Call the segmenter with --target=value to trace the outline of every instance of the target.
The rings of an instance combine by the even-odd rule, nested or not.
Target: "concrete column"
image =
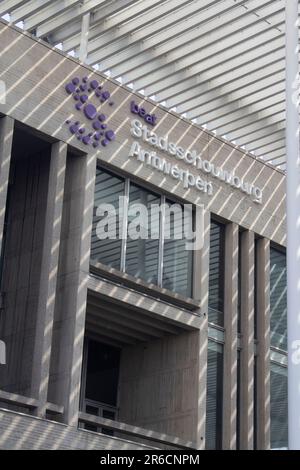
[[[266,239],[259,239],[257,242],[257,255],[256,260],[257,266],[256,270],[257,274],[256,284],[257,294],[257,339],[258,341],[257,350],[257,437],[258,449],[269,449],[270,445],[270,242]]]
[[[1,255],[4,224],[6,205],[7,192],[9,176],[11,156],[13,136],[14,124],[14,120],[7,116],[0,119],[0,253]]]
[[[241,368],[240,379],[240,448],[245,450],[249,449],[253,449],[253,415],[254,405],[253,401],[254,397],[253,393],[254,375],[254,281],[254,257],[255,246],[254,233],[249,231],[245,231],[241,233],[240,254],[241,258],[241,356],[240,364]]]
[[[194,297],[200,301],[200,308],[198,313],[201,315],[199,362],[198,397],[198,422],[197,443],[199,449],[205,449],[206,417],[206,403],[207,381],[207,354],[208,332],[208,294],[209,290],[208,286],[209,278],[209,258],[210,236],[210,213],[204,210],[203,224],[204,238],[203,249],[194,252],[194,264],[193,287]]]
[[[238,301],[238,225],[231,223],[226,225],[225,236],[225,272],[224,295],[224,321],[225,335],[224,358],[224,374],[223,405],[223,449],[236,449],[236,415],[237,393],[237,323],[238,313],[237,314]]]
[[[44,417],[47,397],[50,361],[52,336],[56,291],[58,266],[60,242],[66,165],[67,151],[67,144],[59,142],[52,145],[49,175],[47,201],[43,242],[41,273],[38,297],[38,305],[36,331],[33,361],[31,391],[31,396],[39,399],[40,403],[37,414]]]
[[[54,363],[52,381],[52,396],[57,404],[64,406],[65,411],[63,419],[65,423],[77,427],[80,396],[82,360],[85,328],[87,289],[89,270],[91,236],[94,199],[94,188],[96,169],[96,155],[87,155],[78,157],[73,155],[68,158],[62,232],[62,245],[59,269],[59,279],[55,328],[57,334],[54,340]]]

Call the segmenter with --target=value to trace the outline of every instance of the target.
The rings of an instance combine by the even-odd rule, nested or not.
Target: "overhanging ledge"
[[[183,330],[188,331],[200,329],[203,323],[203,316],[185,309],[177,307],[160,299],[157,299],[145,293],[142,293],[111,280],[90,275],[88,279],[88,288],[89,294],[99,302],[99,307],[101,307],[101,299],[107,300],[131,310],[160,323],[173,325],[178,331]]]

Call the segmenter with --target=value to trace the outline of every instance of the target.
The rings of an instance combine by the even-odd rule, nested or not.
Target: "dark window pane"
[[[271,346],[287,350],[287,287],[286,264],[286,258],[285,254],[272,248],[271,247],[270,254],[270,298],[271,320]]]
[[[209,273],[209,312],[208,318],[210,322],[223,326],[224,322],[223,314],[224,306],[224,261],[225,239],[225,228],[222,224],[211,222],[210,239],[210,250]]]
[[[239,450],[240,448],[240,427],[241,415],[240,411],[241,397],[241,388],[240,384],[241,378],[241,352],[239,349],[237,352],[237,391],[236,396],[237,400],[236,419],[236,449]]]
[[[84,425],[84,429],[89,431],[98,432],[99,430],[99,429],[96,425],[90,424],[85,423]]]
[[[259,419],[258,421],[257,410],[258,412],[257,403],[258,398],[257,395],[257,356],[254,356],[254,374],[253,379],[254,377],[253,386],[253,398],[254,402],[253,411],[253,442],[254,450],[258,449],[258,444],[257,440],[258,434],[258,428],[257,430],[258,424]]]
[[[109,436],[114,436],[114,430],[105,428],[102,428],[101,432],[103,432],[101,433]]]
[[[85,398],[116,407],[117,399],[118,377],[119,373],[120,351],[119,349],[111,346],[94,341],[89,340],[88,345],[87,374],[86,372],[86,394]]]
[[[118,269],[120,269],[120,262],[122,241],[120,237],[119,204],[119,197],[124,195],[124,189],[125,185],[124,180],[104,171],[98,168],[96,175],[94,209],[91,245],[91,261],[100,262],[108,266]],[[115,209],[115,217],[111,214],[106,213],[102,216],[97,216],[96,211],[100,204],[111,204]],[[99,239],[97,232],[97,224],[101,223],[101,220],[106,225],[107,239]]]
[[[287,395],[288,391],[287,386],[287,368],[271,363],[271,439],[271,449],[287,448],[288,444],[288,412]]]
[[[238,318],[237,329],[238,333],[241,333],[241,324],[242,304],[242,273],[241,275],[242,269],[242,239],[243,235],[241,231],[239,231],[238,252]]]
[[[115,420],[115,412],[109,410],[103,409],[103,414],[102,412],[103,418],[113,420]]]
[[[128,233],[126,255],[126,272],[131,275],[152,283],[158,284],[158,269],[159,247],[159,230],[160,218],[159,214],[160,198],[143,189],[131,184],[130,187],[128,224]],[[142,204],[147,210],[144,216],[136,211],[136,204]],[[130,236],[132,229],[133,233],[137,231],[140,233],[140,238],[134,239]],[[150,210],[155,205],[158,210]]]
[[[86,413],[91,414],[97,416],[99,415],[99,408],[94,406],[88,405],[86,405],[86,410],[85,408]]]
[[[192,278],[193,250],[186,250],[186,240],[184,232],[184,226],[183,207],[178,204],[173,204],[167,200],[166,205],[165,232],[163,266],[163,287],[177,293],[187,297],[192,297]],[[188,211],[185,216],[190,218],[190,224],[192,224],[192,211],[189,215]]]
[[[223,402],[222,404],[223,396],[223,346],[209,340],[208,345],[207,383],[207,392],[206,415],[206,449],[221,449],[222,445],[222,410]]]

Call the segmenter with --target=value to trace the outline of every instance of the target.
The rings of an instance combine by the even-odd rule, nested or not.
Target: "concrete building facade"
[[[1,279],[0,340],[6,356],[0,368],[0,447],[10,449],[119,449],[267,449],[287,446],[286,348],[285,184],[284,173],[140,95],[20,30],[0,19],[0,79],[5,85],[5,94],[0,103],[0,201]],[[135,201],[167,206],[189,204],[204,207],[201,249],[186,251],[181,240],[165,238],[164,215],[151,222],[156,239],[142,242],[128,238],[129,211]],[[110,241],[98,238],[97,228],[102,219],[97,208],[103,203],[115,207],[119,221],[117,237]],[[124,204],[121,209],[116,204],[120,195]]]

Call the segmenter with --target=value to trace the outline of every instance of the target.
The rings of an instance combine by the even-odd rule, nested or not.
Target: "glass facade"
[[[183,232],[183,217],[177,220],[177,208],[181,213],[181,206],[130,181],[98,168],[96,182],[91,258],[91,262],[99,262],[127,273],[132,276],[188,297],[192,297],[192,251],[185,250],[185,237],[179,236]],[[206,449],[217,449],[222,447],[223,368],[224,326],[224,278],[226,274],[225,245],[225,225],[211,220],[210,238],[208,319],[210,324],[208,348],[206,439]],[[278,348],[285,351],[287,346],[286,331],[286,261],[284,253],[271,246],[270,255],[270,298],[271,320],[271,348]],[[271,360],[271,448],[287,447],[287,368]],[[107,213],[99,214],[98,207],[101,203],[110,204],[115,208],[117,222],[114,239],[99,239],[97,232],[97,224],[107,220]],[[237,350],[237,448],[240,447],[240,388],[241,373],[240,350]],[[242,285],[241,274],[241,241],[243,234],[240,230],[239,237],[238,283],[238,333],[241,333],[241,289]],[[258,447],[257,438],[257,358],[255,358],[254,373],[254,446]],[[257,338],[257,287],[254,291],[255,315],[255,338]],[[257,284],[258,251],[256,238],[255,243],[255,268],[254,277]],[[146,208],[146,212],[142,214],[136,211],[137,204],[141,204]],[[137,231],[142,236],[131,236]],[[194,215],[190,213],[191,223]],[[123,202],[119,204],[120,195]],[[125,234],[122,240],[121,233]],[[220,334],[223,340],[219,341]]]
[[[91,246],[91,263],[95,265],[100,263],[127,273],[148,283],[152,283],[187,297],[192,297],[193,250],[186,250],[185,242],[184,221],[189,219],[192,228],[193,218],[192,211],[185,213],[186,220],[183,215],[183,207],[168,200],[164,196],[155,194],[148,190],[140,187],[127,179],[116,176],[98,167],[96,177],[94,211]],[[103,208],[103,204],[110,205],[114,209],[112,214],[109,206]],[[180,219],[175,218],[180,214]]]
[[[258,435],[257,430],[258,432],[257,425],[258,427],[257,404],[257,399],[258,401],[257,392],[257,357],[255,354],[254,358],[253,371],[253,448],[254,450],[258,449],[258,438],[257,440]]]
[[[236,399],[236,449],[239,450],[240,448],[240,428],[241,428],[240,424],[241,416],[240,412],[241,406],[241,356],[241,352],[239,349],[237,352],[237,378]]]
[[[206,420],[206,449],[221,449],[222,445],[222,418],[223,396],[223,346],[209,339],[208,344],[207,382]]]
[[[287,283],[286,256],[284,252],[272,247],[270,249],[270,327],[271,359],[278,355],[277,361],[281,363],[286,362],[287,340]],[[271,434],[271,448],[287,448],[288,444],[288,437],[287,378],[287,367],[276,362],[270,362],[270,400]],[[279,348],[284,351],[278,351]]]
[[[126,248],[126,260],[125,264],[127,273],[151,283],[158,284],[159,244],[160,226],[159,213],[154,214],[150,221],[150,209],[148,214],[140,215],[139,221],[140,225],[140,233],[144,233],[145,237],[134,238],[135,220],[135,210],[136,204],[143,203],[148,210],[154,204],[159,205],[161,201],[159,197],[133,184],[130,184],[129,196],[128,217],[127,233],[128,233]],[[151,237],[151,229],[154,236]]]
[[[242,304],[242,277],[241,273],[242,263],[242,236],[243,236],[241,231],[239,231],[238,244],[238,316],[237,329],[238,333],[241,333],[241,324]]]
[[[209,307],[208,318],[209,322],[213,323],[220,326],[224,326],[223,310],[224,312],[224,280],[225,246],[225,226],[217,222],[211,221],[210,238],[209,272],[209,302],[208,300]]]
[[[120,235],[119,212],[119,197],[124,196],[125,186],[125,181],[115,176],[101,170],[97,167],[94,203],[94,207],[93,222],[91,242],[91,260],[99,262],[113,268],[120,269],[122,242]],[[115,209],[115,220],[112,214],[105,212],[101,216],[97,210],[100,204],[112,205]],[[104,223],[108,239],[99,239],[97,232],[97,227],[102,226]],[[115,231],[109,229],[115,225]]]
[[[285,253],[271,247],[270,254],[270,292],[271,328],[271,346],[282,349],[286,352],[287,346],[287,290],[286,257]]]
[[[181,209],[178,204],[174,204],[167,200],[165,206],[165,226],[164,243],[163,274],[163,287],[181,294],[191,296],[192,292],[192,272],[191,268],[192,264],[192,251],[185,249],[186,240],[184,236],[180,237],[181,232],[184,234],[184,220],[180,215]],[[192,213],[186,212],[187,216],[190,217],[190,222],[192,225]]]
[[[281,365],[277,364],[271,362],[271,373],[270,377],[271,389],[270,403],[271,425],[271,448],[274,449],[287,448],[288,444],[288,412],[287,395],[288,391],[287,386],[287,368]]]

